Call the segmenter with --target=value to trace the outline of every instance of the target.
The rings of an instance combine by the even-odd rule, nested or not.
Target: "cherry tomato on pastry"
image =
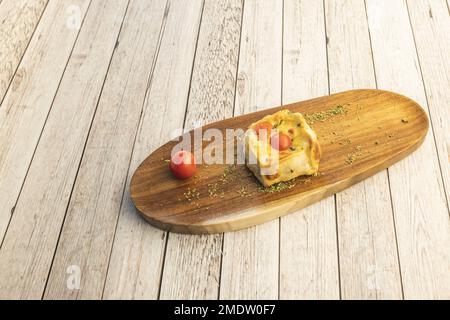
[[[274,134],[271,138],[271,144],[274,149],[278,149],[279,151],[283,151],[288,149],[292,146],[292,142],[291,138],[288,135],[281,133],[277,134]]]
[[[186,179],[192,177],[196,171],[196,167],[194,155],[192,153],[182,150],[184,151],[179,151],[173,155],[171,160],[169,164],[170,169],[174,176],[179,179]]]
[[[258,136],[260,135],[260,130],[265,130],[266,136],[269,137],[270,133],[270,131],[273,127],[271,123],[267,122],[262,122],[258,124],[254,127],[254,129]]]

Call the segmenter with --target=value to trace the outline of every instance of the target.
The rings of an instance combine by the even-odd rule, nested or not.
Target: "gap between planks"
[[[13,46],[10,51],[4,50],[12,56],[5,56],[0,63],[0,109],[4,98],[10,87],[25,54],[37,28],[46,10],[48,4],[48,0],[36,1],[32,3],[28,3],[31,7],[25,7],[28,1],[6,0],[4,1],[0,1],[0,9],[7,10],[3,7],[13,2],[16,6],[18,3],[23,4],[17,12],[18,17],[8,11],[8,18],[1,20],[2,14],[7,12],[0,12],[0,21],[2,21],[1,27],[6,27],[9,18],[16,16],[17,20],[10,23],[12,30],[5,31],[5,36],[4,45],[0,45],[2,48],[7,45]],[[3,34],[3,28],[0,30],[0,34]],[[4,63],[10,67],[3,65]],[[12,39],[7,38],[12,36]],[[26,28],[20,28],[24,26]]]
[[[51,95],[53,97],[51,101],[41,128],[39,131],[38,137],[34,146],[35,147],[31,146],[32,151],[30,159],[27,164],[24,176],[21,179],[20,187],[16,196],[14,196],[14,204],[11,211],[11,215],[9,217],[5,228],[0,233],[1,238],[0,249],[1,249],[14,213],[24,185],[30,168],[32,163],[34,159],[35,154],[40,141],[46,124],[54,102],[60,87],[69,62],[71,57],[80,33],[81,26],[74,38],[74,40],[69,47],[70,47],[69,53],[62,69],[61,73],[58,77],[59,79],[55,89]],[[83,12],[83,18],[82,16],[81,27],[84,23],[85,18],[90,6],[90,0],[88,4]],[[7,91],[4,98],[6,99],[7,95],[11,90],[12,87],[10,86]],[[39,29],[39,25],[37,25],[35,30]],[[12,83],[16,80],[13,78],[11,82]],[[22,58],[23,59],[25,57],[26,51]],[[17,67],[20,68],[21,64]],[[34,39],[32,38],[30,42]],[[17,104],[15,107],[17,108]],[[19,82],[20,85],[20,79]]]
[[[52,111],[44,129],[43,138],[38,147],[39,161],[34,160],[31,168],[35,168],[27,177],[26,184],[28,192],[21,195],[20,208],[11,221],[15,223],[13,231],[9,230],[1,251],[0,256],[11,269],[10,262],[19,263],[20,259],[28,261],[17,268],[13,277],[2,275],[2,288],[15,288],[9,293],[13,296],[28,297],[41,296],[47,280],[43,275],[48,273],[61,226],[58,221],[63,221],[66,206],[65,197],[69,196],[72,189],[72,176],[76,174],[76,166],[78,155],[81,159],[84,143],[83,137],[87,133],[96,110],[97,104],[117,38],[118,33],[121,27],[128,2],[123,2],[118,6],[111,2],[103,3],[97,2],[94,7],[90,7],[86,15],[89,19],[89,25],[92,29],[90,33],[85,29],[81,30],[83,37],[78,39],[75,47],[79,50],[86,50],[87,54],[72,55],[70,60],[71,72],[68,76],[65,71],[63,79],[67,85],[67,77],[83,74],[85,78],[79,80],[77,90],[73,91],[69,86],[60,87],[57,95],[59,103],[69,96],[80,93],[72,102],[86,107],[76,117],[70,118],[71,113],[65,110]],[[56,138],[52,141],[55,131],[70,135],[74,125],[77,130],[72,137],[72,143],[68,142],[64,143]],[[67,145],[68,149],[60,159],[57,154],[48,153],[42,150]],[[89,76],[93,70],[88,68],[93,64],[97,66],[102,54],[106,56],[101,65],[96,77]],[[100,41],[96,41],[97,33],[109,28],[115,30]],[[21,250],[13,250],[22,242],[27,241],[26,237],[27,233],[31,233],[28,246],[21,246]],[[37,221],[30,220],[28,216],[35,211],[42,213]],[[64,120],[69,121],[74,118],[69,127],[59,127]],[[105,17],[100,24],[95,24],[94,19]],[[13,236],[18,232],[23,232],[23,238]],[[40,195],[39,191],[48,188],[44,195]],[[55,171],[49,173],[52,165]],[[49,217],[50,212],[54,213],[53,218]],[[88,83],[88,91],[83,91]],[[59,187],[64,188],[59,195]],[[91,41],[97,44],[91,47]],[[69,108],[63,103],[63,108]],[[40,164],[42,169],[36,169]],[[36,208],[36,204],[41,207]]]

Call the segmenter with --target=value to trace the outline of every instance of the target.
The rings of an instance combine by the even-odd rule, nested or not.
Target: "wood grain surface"
[[[167,168],[166,160],[177,142],[172,141],[159,148],[146,159],[136,171],[131,181],[131,196],[137,208],[149,222],[161,228],[184,233],[215,233],[241,229],[268,221],[311,204],[348,187],[368,177],[401,159],[416,149],[422,142],[428,130],[428,119],[422,108],[415,102],[405,97],[390,92],[374,90],[355,90],[253,113],[217,122],[203,127],[203,131],[212,128],[221,130],[225,138],[225,129],[246,129],[252,123],[266,115],[281,109],[287,109],[307,115],[312,115],[319,112],[325,113],[337,106],[345,108],[345,114],[333,116],[321,121],[313,121],[312,126],[318,135],[322,150],[320,174],[315,177],[299,179],[293,187],[280,192],[263,192],[244,165],[229,166],[221,165],[203,166],[196,177],[186,181],[175,180]],[[220,182],[220,196],[211,196],[209,186]],[[193,199],[189,196],[193,189],[196,193]],[[189,134],[193,144],[193,130]],[[240,192],[245,187],[245,193]]]
[[[280,250],[279,265],[280,271],[279,280],[280,284],[279,293],[279,299],[295,299],[300,296],[306,299],[340,299],[339,276],[339,263],[336,220],[336,205],[334,196],[330,196],[317,203],[281,218],[280,225]],[[311,2],[291,0],[284,1],[283,66],[283,92],[282,99],[283,105],[329,94],[328,71],[327,55],[330,58],[330,50],[327,50],[326,31],[334,30],[334,25],[324,24],[324,17],[327,12],[324,2],[319,1]],[[299,86],[299,82],[306,85]]]
[[[434,126],[432,125],[422,147],[415,153],[400,163],[389,168],[389,176],[400,263],[405,299],[424,298],[450,298],[450,277],[447,276],[450,269],[450,251],[443,248],[450,248],[450,220],[438,155],[436,151],[436,138]],[[376,1],[368,0],[367,5],[368,20],[373,48],[373,55],[378,88],[395,91],[410,97],[423,106],[426,113],[430,108],[425,93],[420,66],[415,47],[415,42],[408,13],[407,3],[399,0],[386,0]]]
[[[129,163],[149,80],[153,71],[160,40],[160,32],[167,4],[159,1],[136,0],[130,2],[111,63],[109,76],[106,80],[84,153],[63,228],[46,289],[45,299],[98,299],[102,297],[107,268],[127,175]],[[80,265],[80,271],[86,275],[82,279],[79,290],[68,290],[65,280],[67,265]],[[98,163],[109,163],[108,167],[98,168]],[[99,270],[94,273],[87,271],[93,269]]]
[[[184,123],[184,130],[189,130],[202,125],[227,118],[232,116],[236,74],[242,14],[242,0],[205,0],[203,7],[203,17],[200,25],[196,50]],[[164,264],[168,266],[163,271],[160,289],[160,299],[216,299],[219,294],[219,284],[221,265],[222,235],[188,236],[168,233]],[[223,38],[228,39],[225,43]]]
[[[237,73],[234,109],[234,116],[240,115],[263,109],[273,105],[281,105],[282,71],[282,27],[283,5],[282,1],[273,0],[265,1],[252,0],[244,2],[243,9],[239,63]],[[274,220],[269,223],[223,235],[223,248],[222,267],[220,279],[220,299],[274,299],[278,298],[279,256],[279,220]]]
[[[0,102],[2,101],[20,62],[25,52],[49,0],[36,0],[32,1],[24,0],[6,0],[0,2]]]
[[[192,68],[200,24],[203,5],[202,1],[182,0],[184,1],[167,2],[161,32],[161,41],[159,47],[158,56],[146,96],[127,177],[127,187],[123,197],[114,243],[111,255],[104,293],[104,299],[124,298],[147,299],[159,299],[161,282],[167,242],[167,233],[152,227],[135,214],[135,209],[130,198],[128,185],[134,171],[148,154],[148,150],[155,150],[161,144],[171,138],[173,131],[182,128],[188,99]],[[191,285],[192,291],[197,289]]]
[[[0,112],[0,174],[2,178],[0,182],[0,238],[4,237],[10,220],[14,212],[16,204],[18,198],[31,161],[60,83],[80,30],[67,28],[65,15],[66,5],[61,2],[52,2],[47,6],[46,10],[22,60],[1,105]],[[89,5],[89,0],[77,0],[72,3],[80,8],[81,17],[84,18]]]
[[[350,188],[336,195],[336,218],[337,222],[340,272],[341,295],[342,299],[397,299],[402,298],[401,277],[398,260],[395,236],[395,229],[389,189],[389,179],[387,169]],[[364,2],[352,0],[341,3],[334,1],[326,1],[326,22],[327,28],[330,90],[332,93],[357,88],[376,88],[376,79],[372,62],[370,38],[366,16]]]
[[[22,189],[26,196],[18,201],[0,252],[1,267],[15,265],[15,268],[0,271],[0,295],[7,293],[18,298],[40,298],[45,287],[65,213],[86,141],[92,119],[95,113],[99,99],[128,3],[120,0],[103,2],[95,1],[86,15],[86,26],[80,36],[69,61],[66,72],[62,80],[37,148]],[[28,237],[18,237],[17,234],[26,234]],[[22,285],[15,285],[16,280],[20,281]],[[31,268],[35,271],[32,273],[26,272]]]

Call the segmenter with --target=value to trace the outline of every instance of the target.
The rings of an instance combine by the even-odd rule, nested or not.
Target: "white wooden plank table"
[[[326,0],[322,1],[274,0],[113,0],[33,0],[27,1],[1,0],[0,11],[0,298],[51,299],[450,299],[450,17],[447,0]],[[132,173],[142,160],[176,132],[246,112],[356,88],[380,88],[402,93],[418,101],[428,112],[432,126],[423,146],[407,159],[347,190],[303,210],[266,224],[232,233],[198,236],[174,234],[155,229],[139,217],[130,199],[128,187]]]

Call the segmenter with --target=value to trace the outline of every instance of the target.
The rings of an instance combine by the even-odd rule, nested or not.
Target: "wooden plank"
[[[449,298],[450,290],[450,223],[434,140],[434,134],[431,129],[424,143],[416,153],[389,169],[389,173],[400,261],[404,293],[405,299],[424,298]],[[380,88],[392,90],[407,95],[426,107],[427,104],[406,5],[402,0],[392,0],[374,1],[370,0],[366,4],[373,51],[377,81]]]
[[[339,281],[335,211],[335,204],[334,197],[329,197],[320,202],[299,212],[285,217],[281,218],[280,253],[280,299],[339,299]],[[283,104],[285,104],[328,94],[328,83],[323,2],[317,1],[299,1],[289,0],[284,2],[283,84]]]
[[[234,101],[242,12],[242,0],[229,0],[207,0],[205,3],[197,47],[185,124],[185,128],[190,129],[215,121],[233,116]],[[222,246],[222,235],[200,236],[189,236],[171,233],[168,238],[160,295],[160,299],[217,299],[220,275],[221,252]]]
[[[131,176],[142,160],[153,150],[172,137],[174,130],[182,128],[188,96],[192,68],[202,9],[202,1],[193,1],[186,0],[168,4],[165,14],[164,34],[160,47],[153,75],[150,82],[138,131],[127,179],[126,187],[122,203],[104,291],[104,299],[124,299],[128,298],[141,299],[157,299],[158,295],[166,241],[166,233],[152,227],[139,217],[131,201],[128,187]]]
[[[438,154],[440,161],[440,167],[446,192],[447,200],[447,205],[450,200],[450,136],[448,133],[450,126],[450,76],[450,38],[448,34],[450,29],[450,14],[447,10],[448,8],[445,1],[436,1],[422,0],[420,1],[408,1],[407,5],[409,9],[410,17],[423,78],[426,95],[430,111],[430,115],[435,137]]]
[[[45,299],[101,299],[117,220],[121,203],[133,145],[150,75],[153,70],[166,3],[159,1],[137,0],[130,3],[114,54],[96,114],[92,126],[70,202],[45,294]],[[79,266],[82,274],[79,291],[67,288],[67,268],[72,265]]]
[[[74,29],[67,28],[66,5],[61,2],[57,1],[49,4],[45,12],[9,89],[0,108],[0,174],[1,178],[0,183],[0,238],[3,239],[30,163],[62,76],[79,31]],[[78,0],[71,3],[80,7],[81,18],[83,18],[89,5],[90,0]]]
[[[92,120],[94,114],[127,6],[127,1],[116,0],[107,2],[94,1],[91,6],[63,78],[31,165],[7,233],[0,252],[0,295],[10,298],[41,298],[43,293],[74,181]]]
[[[337,213],[341,295],[342,299],[402,299],[401,278],[398,263],[398,257],[387,171],[384,171],[337,195]],[[376,84],[372,61],[371,50],[364,2],[356,0],[342,2],[326,1],[326,19],[328,46],[328,56],[330,89],[331,93],[358,88],[375,88]]]
[[[259,1],[251,0],[245,2],[242,21],[242,28],[236,96],[235,101],[235,115],[247,113],[260,109],[281,104],[282,48],[282,1]],[[279,249],[279,220],[275,220],[266,224],[224,235],[222,266],[220,281],[220,299],[278,299]]]
[[[32,1],[24,0],[6,0],[0,2],[0,93],[0,102],[1,102],[8,88],[20,62],[26,50],[34,32],[47,5],[48,0],[36,0]]]

